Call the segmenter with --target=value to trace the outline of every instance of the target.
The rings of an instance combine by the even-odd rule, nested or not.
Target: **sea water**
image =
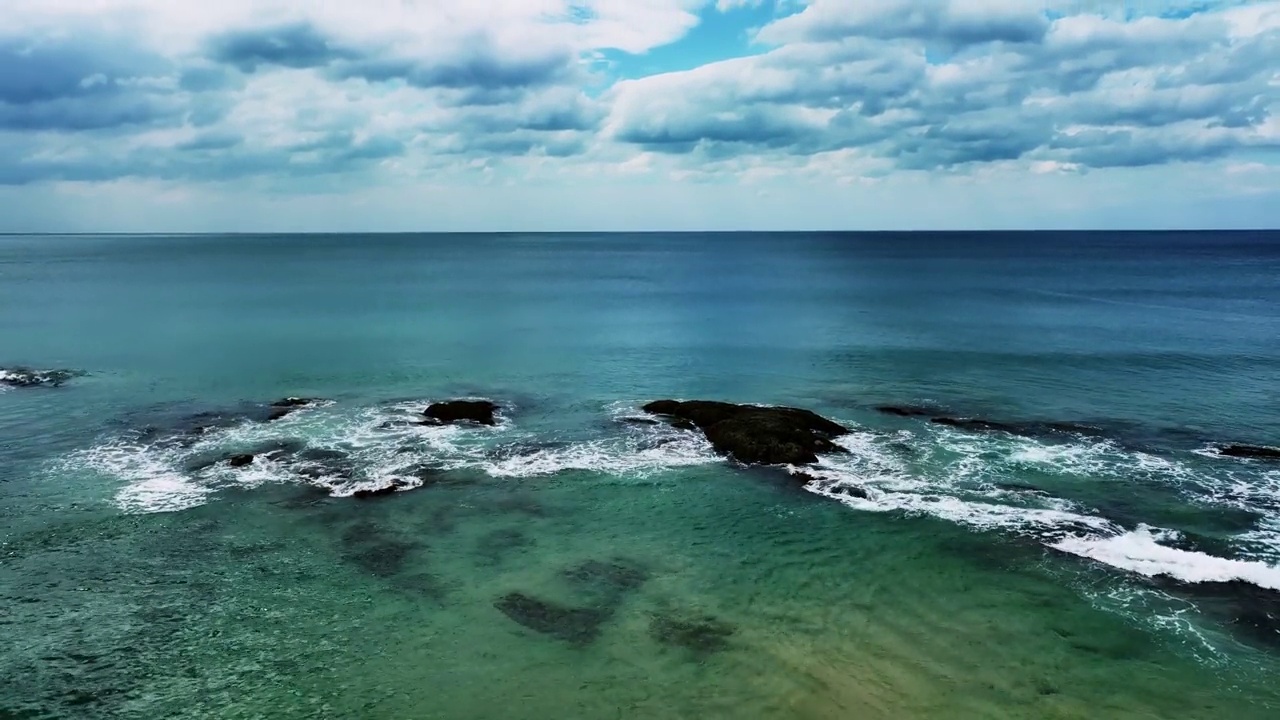
[[[60,386],[0,388],[0,718],[171,718],[863,718],[1276,717],[1280,712],[1280,462],[1221,456],[1222,444],[1280,445],[1280,233],[589,234],[553,235],[9,236],[0,238],[0,367],[82,370]],[[853,429],[812,468],[740,468],[720,458],[698,432],[643,422],[642,404],[663,397],[804,406]],[[494,427],[416,425],[429,402],[460,397],[492,399],[502,407]],[[267,423],[266,404],[291,395],[319,401]],[[996,429],[933,424],[932,415],[1000,422]],[[395,481],[402,491],[368,500],[355,496]],[[917,418],[878,413],[882,404],[921,410]],[[239,451],[259,454],[243,468],[223,461]]]

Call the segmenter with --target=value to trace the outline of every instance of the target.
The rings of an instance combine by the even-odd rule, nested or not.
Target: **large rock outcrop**
[[[1240,458],[1261,459],[1280,460],[1280,448],[1269,447],[1238,444],[1232,444],[1219,447],[1219,453],[1224,456]]]
[[[453,400],[431,404],[423,413],[431,423],[450,424],[460,422],[470,422],[491,426],[496,425],[496,414],[499,406],[491,401],[483,400]]]
[[[643,406],[646,412],[671,418],[675,424],[687,423],[702,431],[717,451],[745,464],[780,465],[787,464],[802,465],[816,462],[819,453],[832,453],[844,451],[831,440],[850,431],[846,428],[810,411],[796,408],[755,406],[712,401],[691,401],[659,400]]]

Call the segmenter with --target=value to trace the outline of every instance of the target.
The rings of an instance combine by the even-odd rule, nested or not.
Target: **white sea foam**
[[[1148,576],[1166,576],[1192,583],[1240,580],[1268,589],[1280,590],[1280,567],[1256,561],[1235,560],[1174,548],[1159,544],[1159,536],[1152,528],[1141,526],[1135,530],[1119,535],[1104,537],[1075,537],[1065,538],[1051,545],[1056,549],[1098,561],[1111,566]]]
[[[79,454],[75,458],[83,467],[99,473],[124,480],[128,483],[120,488],[115,495],[115,504],[125,511],[143,513],[180,511],[203,504],[212,490],[186,476],[163,454],[155,453],[147,446],[123,443],[100,446]]]
[[[1084,481],[1124,481],[1165,482],[1176,488],[1207,489],[1211,498],[1232,493],[1255,501],[1273,494],[1280,485],[1280,475],[1243,478],[1207,475],[1175,460],[1126,450],[1110,442],[1087,441],[1052,445],[1029,439],[993,439],[963,435],[944,428],[937,449],[925,459],[935,464],[927,474],[912,469],[895,449],[905,438],[854,432],[839,442],[851,454],[826,456],[813,468],[792,468],[814,478],[805,488],[859,510],[927,515],[978,530],[994,530],[1033,537],[1058,550],[1098,561],[1122,570],[1150,576],[1166,575],[1185,582],[1240,580],[1280,591],[1280,567],[1257,559],[1231,559],[1165,546],[1176,538],[1174,532],[1143,526],[1131,531],[1073,502],[1054,496],[1002,489],[1000,482],[1017,482],[1019,467],[1034,463],[1046,472]],[[1275,559],[1269,550],[1280,547],[1280,516],[1265,511],[1259,527],[1238,539],[1259,549],[1254,557]],[[1246,502],[1241,505],[1257,510],[1257,502]]]
[[[520,431],[508,416],[499,414],[497,426],[420,425],[422,401],[353,410],[330,404],[307,407],[272,423],[246,422],[210,430],[184,445],[162,442],[147,445],[115,440],[67,457],[61,464],[64,470],[94,472],[122,483],[115,504],[129,512],[167,512],[186,509],[207,502],[219,489],[233,487],[250,489],[273,483],[303,482],[321,487],[337,498],[389,487],[406,491],[423,485],[418,473],[429,468],[444,470],[472,469],[503,478],[546,476],[565,471],[580,470],[643,478],[670,468],[718,462],[719,458],[701,434],[660,425],[632,425],[604,437],[548,446],[539,445],[540,437]],[[304,442],[309,452],[329,451],[335,454],[328,461],[304,454],[259,452],[252,463],[236,468],[222,461],[204,465],[199,458],[215,459],[292,438]],[[614,418],[637,414],[633,408],[613,407]],[[524,444],[529,450],[510,452]]]
[[[493,477],[528,477],[554,474],[565,471],[578,470],[643,477],[672,468],[706,464],[721,460],[701,435],[686,432],[684,437],[665,438],[657,445],[644,446],[645,442],[629,438],[619,439],[613,438],[577,443],[561,448],[538,449],[529,453],[481,463],[480,467]]]

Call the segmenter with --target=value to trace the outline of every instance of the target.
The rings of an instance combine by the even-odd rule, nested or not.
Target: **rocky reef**
[[[744,405],[715,401],[693,401],[657,400],[642,407],[645,412],[667,418],[676,426],[698,428],[717,451],[741,463],[766,465],[809,464],[817,462],[818,454],[843,452],[842,448],[833,442],[833,438],[850,432],[847,428],[807,410],[787,407]]]
[[[0,386],[31,388],[32,387],[59,387],[74,378],[86,374],[80,371],[64,369],[41,370],[24,367],[14,367],[10,368],[0,368]]]

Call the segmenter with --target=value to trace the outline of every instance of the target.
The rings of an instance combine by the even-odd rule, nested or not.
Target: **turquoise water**
[[[0,390],[0,717],[738,718],[1275,717],[1280,707],[1280,463],[1219,456],[1218,444],[1280,445],[1280,233],[1183,233],[309,236],[10,236],[0,238],[0,365],[85,370],[63,386]],[[853,426],[844,454],[822,458],[805,488],[783,470],[733,468],[693,432],[627,422],[644,402],[668,396],[804,406]],[[497,428],[406,426],[429,401],[484,396],[504,406]],[[877,404],[927,406],[939,414],[1009,423],[1013,432],[966,430],[876,412]],[[238,468],[204,462],[282,441],[309,448],[314,462],[287,455]],[[289,395],[326,400],[275,422],[261,422],[262,405]],[[421,486],[373,501],[349,496],[395,477]],[[514,594],[551,609],[519,623]]]

